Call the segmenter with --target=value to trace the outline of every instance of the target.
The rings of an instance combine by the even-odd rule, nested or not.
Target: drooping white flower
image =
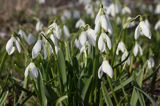
[[[98,49],[102,52],[106,51],[106,44],[107,44],[109,51],[112,47],[111,40],[110,39],[106,33],[101,33],[101,34],[98,40]]]
[[[140,56],[144,55],[143,54],[143,52],[141,47],[136,41],[133,51],[134,56],[137,56],[139,52]]]
[[[79,19],[76,23],[75,27],[78,28],[79,28],[85,25],[85,22],[81,19]]]
[[[89,28],[88,28],[86,32],[87,32],[87,36],[89,44],[93,46],[95,46],[96,42],[96,36],[97,38],[95,31],[93,29]]]
[[[150,29],[150,24],[148,20],[149,19],[145,19],[144,21],[148,28]]]
[[[105,32],[109,32],[111,35],[113,33],[111,24],[110,23],[108,16],[106,15],[103,8],[100,8],[100,9],[97,15],[96,14],[95,23],[95,33],[98,33],[100,31],[100,27],[101,29],[102,27]]]
[[[86,44],[87,40],[87,35],[86,31],[85,31],[81,32],[81,33],[79,37],[79,41],[82,46],[84,46]]]
[[[32,62],[26,67],[24,75],[26,77],[28,77],[28,75],[33,78],[37,78],[38,76],[38,70],[34,63]]]
[[[126,50],[127,51],[124,43],[122,41],[120,42],[119,43],[117,47],[116,54],[119,55],[119,51],[121,51],[123,54]]]
[[[35,43],[36,39],[33,35],[33,34],[30,33],[27,38],[27,43],[30,45]]]
[[[73,13],[73,18],[75,19],[79,19],[80,17],[80,12],[78,10],[74,10]]]
[[[122,14],[131,14],[131,11],[129,7],[126,6],[122,8]]]
[[[61,28],[54,22],[47,28],[49,28],[48,33],[51,32],[52,32],[55,37],[59,40],[60,40],[62,35]]]
[[[98,70],[98,78],[101,79],[101,78],[104,72],[106,74],[111,78],[113,78],[113,70],[111,66],[107,60],[104,60],[102,63],[102,64]]]
[[[155,10],[155,14],[160,14],[160,4],[159,2],[156,6]]]
[[[150,69],[154,67],[155,65],[155,64],[154,60],[151,56],[147,61],[148,68]]]
[[[113,17],[114,17],[119,13],[121,9],[119,4],[112,4],[114,3],[110,4],[108,8],[107,9],[107,14],[112,16]]]
[[[20,54],[21,50],[20,42],[19,38],[12,36],[8,41],[6,45],[6,50],[9,55],[13,54],[13,53],[15,50],[16,48]]]
[[[27,36],[25,32],[21,29],[18,31],[18,35],[20,35],[20,37],[25,39],[26,41],[27,37]]]
[[[36,24],[36,30],[37,32],[41,31],[43,27],[43,24],[39,19]]]
[[[158,31],[159,29],[160,31],[160,19],[155,25],[154,29]]]
[[[71,35],[70,34],[68,27],[65,25],[63,27],[64,37],[65,39],[69,39]]]
[[[151,39],[151,33],[148,27],[144,21],[141,21],[137,27],[136,26],[134,37],[136,41],[138,39],[140,35],[143,35],[150,39]]]
[[[47,52],[43,41],[41,40],[37,40],[37,41],[34,46],[32,50],[32,58],[35,59],[41,52],[43,54],[43,58],[46,59],[47,57],[46,53],[47,55],[46,51]]]
[[[45,0],[38,0],[39,4],[44,4],[45,2]]]

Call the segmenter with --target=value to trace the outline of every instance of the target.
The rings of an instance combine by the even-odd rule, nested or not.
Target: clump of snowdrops
[[[90,25],[85,19],[79,18],[72,26],[66,23],[65,17],[69,17],[69,13],[68,10],[62,18],[62,22],[59,18],[54,19],[46,28],[38,18],[35,29],[36,31],[36,37],[32,33],[28,33],[25,29],[20,29],[11,34],[11,38],[7,41],[1,57],[0,70],[4,79],[0,88],[0,104],[2,105],[6,104],[23,105],[34,105],[36,104],[44,106],[49,105],[67,105],[71,106],[82,105],[106,105],[110,106],[119,105],[129,105],[133,106],[138,105],[147,105],[147,103],[154,105],[158,105],[157,98],[154,98],[153,91],[159,66],[158,59],[155,64],[154,56],[157,56],[153,49],[157,48],[151,44],[155,42],[160,42],[157,37],[160,26],[158,21],[155,27],[155,31],[150,31],[152,30],[148,21],[143,15],[138,15],[134,17],[130,18],[131,10],[126,6],[121,9],[118,4],[113,3],[108,7],[100,5],[97,12],[90,11],[93,9],[92,4],[89,8],[86,3],[87,14],[92,16]],[[10,71],[7,74],[3,71]],[[147,85],[150,86],[148,89]]]

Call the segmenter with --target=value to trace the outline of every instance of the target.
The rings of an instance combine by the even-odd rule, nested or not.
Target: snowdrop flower
[[[133,51],[134,56],[137,56],[139,52],[140,56],[144,55],[143,54],[143,52],[141,47],[136,41]]]
[[[64,37],[66,39],[70,38],[70,36],[71,36],[68,28],[65,24],[63,27]]]
[[[103,29],[105,32],[109,32],[111,35],[113,33],[111,24],[110,23],[109,19],[107,15],[106,16],[103,8],[100,8],[100,9],[95,19],[95,31],[97,34],[100,30],[100,27],[103,28]]]
[[[112,16],[113,17],[117,16],[115,15],[118,14],[121,9],[120,10],[120,5],[116,4],[112,4],[114,3],[110,4],[108,8],[107,9],[107,14]]]
[[[37,78],[38,76],[38,70],[33,62],[32,62],[26,67],[24,75],[26,79],[27,76],[28,78],[28,75],[33,78]]]
[[[74,45],[75,43],[76,48],[81,49],[82,46],[79,39],[75,39]]]
[[[75,27],[78,28],[79,28],[85,25],[85,22],[81,19],[79,19],[76,23]]]
[[[39,4],[44,4],[45,2],[45,0],[38,0]]]
[[[20,37],[25,39],[26,41],[27,37],[26,34],[21,28],[18,32],[18,35],[20,35]]]
[[[151,57],[147,60],[148,68],[150,69],[154,67],[155,63],[153,58]]]
[[[43,24],[39,19],[36,24],[36,30],[37,32],[41,31],[43,27]]]
[[[89,28],[88,28],[86,32],[87,32],[87,36],[89,44],[93,46],[95,46],[96,42],[96,36],[97,38],[95,31],[93,29]]]
[[[33,34],[30,33],[27,38],[27,43],[30,45],[35,43],[36,39],[33,35]]]
[[[87,34],[84,30],[83,33],[82,31],[79,37],[79,41],[82,46],[84,46],[86,44],[87,40]]]
[[[44,59],[48,58],[47,57],[47,53],[45,52],[47,52],[45,46],[44,47],[44,42],[41,40],[37,40],[37,41],[34,46],[32,50],[32,58],[35,59],[40,53],[41,51],[43,54]]]
[[[120,42],[119,43],[117,47],[116,54],[119,55],[119,51],[121,51],[123,54],[126,50],[127,51],[124,43],[122,41]]]
[[[127,58],[128,54],[128,51],[125,51],[122,56],[121,59],[121,61],[123,61]],[[126,64],[130,65],[130,56],[129,56],[125,63],[128,63]]]
[[[112,46],[111,41],[107,34],[105,33],[101,33],[101,34],[98,41],[98,48],[101,52],[105,52],[106,50],[106,42],[109,50],[113,47]]]
[[[159,2],[156,6],[155,10],[155,14],[160,14],[160,4]]]
[[[8,41],[6,45],[6,50],[9,55],[13,54],[13,53],[15,50],[16,48],[20,54],[21,50],[20,41],[21,40],[17,37],[12,36]]]
[[[151,38],[151,33],[148,27],[144,21],[141,21],[137,27],[136,26],[134,37],[136,41],[138,39],[140,35],[143,35],[149,38],[150,40]]]
[[[131,14],[131,11],[129,7],[126,6],[122,8],[122,14]]]
[[[145,21],[144,21],[148,28],[150,29],[150,24],[148,20],[149,19],[145,19]]]
[[[113,78],[113,70],[111,66],[107,60],[104,60],[102,63],[102,64],[98,70],[98,78],[101,79],[101,78],[104,72],[106,74],[111,78]]]
[[[57,39],[60,40],[61,38],[61,32],[62,34],[61,29],[54,21],[48,28],[49,28],[48,32],[52,32]]]
[[[78,10],[74,10],[73,13],[73,18],[75,19],[79,19],[80,17],[80,12]]]
[[[154,29],[158,31],[159,29],[160,31],[160,19],[155,25]]]
[[[93,8],[92,4],[88,3],[89,4],[85,4],[85,9],[88,15],[90,15],[93,19],[94,15]]]

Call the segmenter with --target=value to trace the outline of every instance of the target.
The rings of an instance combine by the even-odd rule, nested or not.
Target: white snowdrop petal
[[[100,80],[103,75],[102,66],[100,66],[98,70],[98,77]]]
[[[159,29],[160,31],[160,19],[155,25],[154,29],[158,31]]]
[[[85,22],[81,19],[79,19],[76,24],[75,26],[76,28],[80,28],[80,27],[85,25]]]
[[[82,31],[79,37],[79,40],[81,45],[84,46],[87,40],[87,33],[83,31],[83,33]]]
[[[100,29],[100,22],[98,22],[95,24],[95,28],[94,29],[96,34],[99,33]]]
[[[101,15],[100,17],[101,21],[100,19],[101,26],[107,33],[108,30],[108,25],[107,20],[105,15]]]
[[[119,51],[121,51],[123,54],[126,50],[126,49],[125,45],[122,41],[118,43],[118,48],[117,46],[116,54],[119,55]]]
[[[32,50],[32,57],[33,59],[37,57],[39,54],[42,48],[42,41],[40,40],[38,40],[34,46]]]
[[[144,35],[145,36],[149,38],[150,40],[151,38],[151,34],[149,29],[145,23],[144,21],[141,21],[139,24],[141,28],[141,30]]]
[[[105,39],[108,47],[110,50],[112,47],[111,41],[107,34],[103,33],[105,35]]]
[[[96,42],[96,37],[97,37],[94,30],[90,28],[87,30],[87,34],[88,42],[93,46],[95,46]]]
[[[79,49],[82,47],[79,40],[77,39],[75,39],[75,44],[76,48],[80,48]]]
[[[30,45],[35,43],[36,39],[36,38],[30,33],[27,38],[27,43]]]
[[[53,35],[55,34],[52,34],[51,33],[50,38],[56,47],[57,45],[58,47],[58,39]]]
[[[21,47],[18,40],[15,40],[16,47],[19,53],[21,52]]]
[[[15,51],[15,47],[14,49],[13,45],[15,38],[13,37],[11,37],[8,41],[6,45],[6,50],[9,55],[10,55]]]
[[[113,70],[111,66],[110,65],[106,59],[104,62],[103,60],[102,67],[102,71],[105,73],[111,78],[113,77]]]
[[[28,65],[25,70],[24,76],[26,77],[24,78],[28,77],[29,72],[28,67],[29,69],[29,65]]]
[[[70,33],[68,28],[65,24],[63,27],[64,37],[66,39],[68,39],[70,37]]]
[[[139,25],[138,25],[135,30],[135,32],[134,37],[136,41],[139,37],[140,35],[140,29]]]
[[[137,43],[136,43],[134,47],[133,52],[134,56],[137,56],[138,55],[138,51],[139,47]]]
[[[104,52],[106,50],[105,43],[102,36],[100,36],[98,42],[98,49],[102,52]]]

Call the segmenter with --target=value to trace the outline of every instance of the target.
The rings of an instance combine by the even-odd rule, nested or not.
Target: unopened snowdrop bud
[[[140,56],[144,55],[143,54],[143,52],[141,47],[136,41],[133,51],[134,56],[137,56],[139,52]]]
[[[119,51],[121,51],[123,54],[126,50],[127,51],[124,43],[122,41],[120,42],[119,42],[116,52],[117,55],[119,55]]]
[[[35,59],[39,54],[42,48],[42,40],[38,40],[35,44],[32,50],[32,58]]]
[[[39,19],[36,24],[36,30],[37,32],[41,31],[43,27],[43,24]]]
[[[140,35],[143,35],[150,39],[151,39],[151,33],[148,27],[144,21],[141,21],[137,27],[136,26],[134,37],[136,41],[138,39]]]
[[[79,28],[85,25],[85,22],[81,19],[79,19],[76,23],[75,27],[78,28]]]
[[[150,69],[154,67],[155,63],[153,58],[151,57],[147,60],[148,68]]]
[[[158,31],[159,30],[160,32],[160,19],[155,25],[154,29]]]
[[[13,54],[13,53],[15,50],[16,48],[20,54],[21,50],[20,42],[19,38],[14,37],[13,35],[8,41],[6,45],[6,50],[9,55]]]
[[[105,33],[101,33],[101,34],[98,41],[98,47],[101,52],[107,51],[106,50],[106,42],[109,50],[113,47],[112,46],[111,41],[107,34]]]
[[[122,8],[122,14],[131,14],[131,11],[129,7],[125,6],[126,7]]]
[[[65,24],[63,27],[64,37],[66,39],[70,38],[70,33],[68,28]]]
[[[113,78],[113,70],[111,66],[107,60],[104,60],[102,63],[102,64],[98,70],[98,78],[101,79],[101,78],[104,72],[106,74],[111,78]]]
[[[38,76],[38,70],[34,63],[32,62],[26,67],[25,72],[24,74],[25,78],[29,76],[28,75],[33,78],[37,78]]]

